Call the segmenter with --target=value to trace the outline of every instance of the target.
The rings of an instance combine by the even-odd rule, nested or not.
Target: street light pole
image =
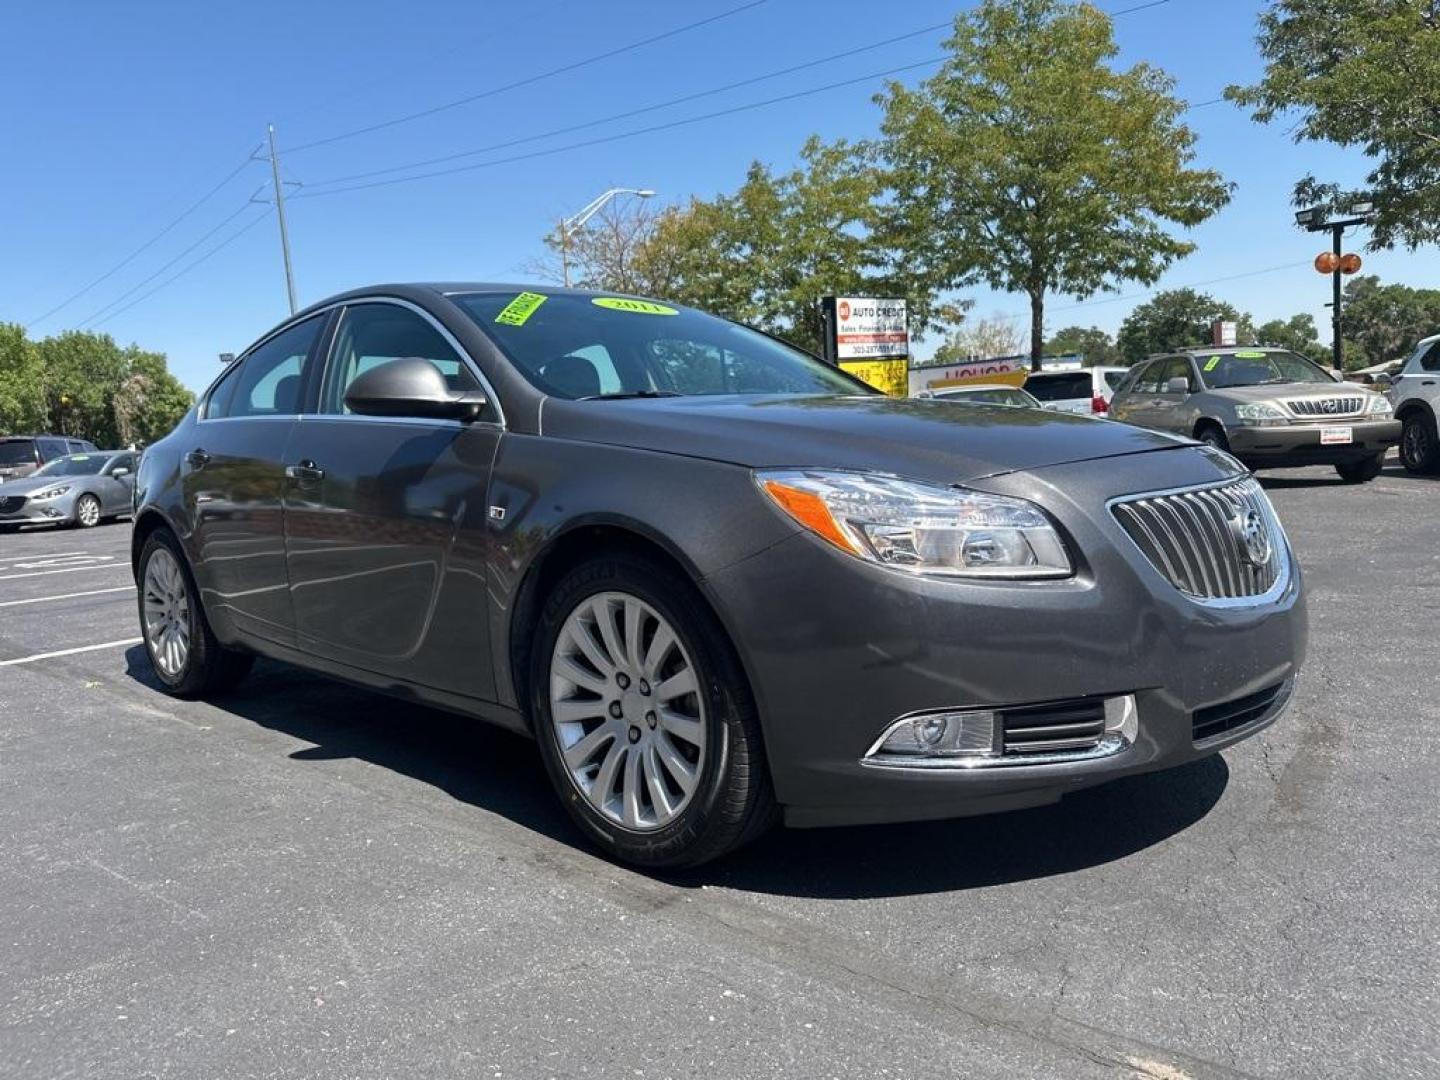
[[[1373,204],[1361,203],[1351,208],[1351,217],[1335,220],[1330,219],[1330,207],[1314,206],[1295,213],[1296,224],[1310,232],[1330,232],[1332,239],[1329,270],[1332,278],[1332,366],[1337,376],[1344,377],[1343,353],[1342,274],[1357,272],[1362,264],[1358,255],[1343,255],[1342,242],[1346,227],[1368,223],[1373,213]],[[1316,258],[1316,268],[1324,272],[1327,252]]]
[[[569,250],[571,236],[580,229],[611,200],[621,195],[629,194],[642,198],[650,198],[657,193],[651,189],[613,188],[602,193],[570,217],[561,219],[559,223],[560,243],[562,262],[562,280],[565,287],[570,287]]]
[[[1340,262],[1344,224],[1331,224],[1331,229],[1333,241],[1332,250],[1335,257],[1336,265],[1332,273],[1332,325],[1333,329],[1332,352],[1332,366],[1338,375],[1343,373],[1342,293]]]

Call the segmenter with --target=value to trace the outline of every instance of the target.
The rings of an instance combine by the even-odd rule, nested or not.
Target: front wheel
[[[242,680],[253,664],[253,655],[224,648],[213,634],[198,600],[198,593],[175,537],[162,528],[147,539],[138,564],[140,621],[146,649],[155,673],[166,691],[179,697],[197,697],[227,689]]]
[[[1440,441],[1437,436],[1434,420],[1424,413],[1416,412],[1404,417],[1400,443],[1400,461],[1407,471],[1418,474],[1431,474],[1440,469]]]
[[[1224,431],[1212,423],[1203,426],[1196,432],[1195,437],[1201,442],[1225,452],[1229,452],[1229,443]]]
[[[589,560],[565,576],[548,598],[537,629],[531,674],[532,717],[549,776],[572,817],[588,835],[615,858],[645,867],[696,866],[745,844],[770,824],[776,815],[757,717],[747,682],[722,627],[693,586],[671,569],[636,557],[619,555]]]
[[[1348,483],[1361,483],[1371,481],[1379,475],[1383,467],[1383,455],[1375,455],[1353,462],[1336,464],[1335,468],[1342,480]]]
[[[99,499],[91,494],[85,494],[80,496],[76,503],[74,524],[80,528],[92,528],[99,524],[101,517],[101,505]]]

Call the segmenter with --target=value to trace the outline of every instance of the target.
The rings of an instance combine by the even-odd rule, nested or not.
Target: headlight
[[[30,497],[34,500],[39,500],[55,498],[65,494],[70,490],[70,485],[58,485],[38,492]]]
[[[1073,567],[1057,532],[1041,509],[1023,500],[962,489],[913,482],[882,475],[811,470],[757,472],[759,485],[793,520],[849,554],[889,567],[919,574],[965,577],[1044,578],[1070,576]]]
[[[1236,404],[1235,413],[1238,419],[1244,423],[1265,426],[1287,422],[1289,418],[1286,413],[1277,407],[1268,403],[1260,402]]]
[[[1394,411],[1392,403],[1385,397],[1379,394],[1372,394],[1367,411],[1367,415],[1384,416],[1391,416]]]

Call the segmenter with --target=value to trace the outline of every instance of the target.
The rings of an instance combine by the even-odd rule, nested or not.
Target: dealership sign
[[[834,301],[834,340],[835,356],[839,361],[900,357],[909,355],[906,304],[904,299],[853,298],[838,297]]]

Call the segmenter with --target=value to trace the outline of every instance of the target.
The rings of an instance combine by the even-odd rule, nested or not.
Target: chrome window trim
[[[1274,555],[1280,559],[1275,581],[1266,592],[1252,596],[1205,598],[1193,596],[1176,587],[1150,560],[1144,551],[1124,527],[1114,512],[1115,507],[1125,503],[1214,490],[1231,486],[1244,479],[1255,479],[1252,472],[1246,476],[1234,476],[1221,480],[1154,491],[1120,495],[1106,501],[1105,508],[1110,518],[1141,558],[1141,563],[1169,588],[1189,602],[1211,609],[1238,609],[1258,607],[1273,603],[1290,590],[1293,577],[1293,551],[1283,526],[1266,496],[1269,521],[1280,541]]]
[[[495,408],[498,420],[477,420],[469,424],[453,420],[434,420],[423,418],[401,418],[361,416],[354,414],[320,412],[317,400],[317,412],[304,414],[304,417],[329,420],[337,419],[370,422],[421,424],[429,426],[453,426],[459,428],[482,426],[505,429],[507,424],[504,408],[494,388],[480,366],[454,335],[429,312],[413,302],[396,297],[376,295],[351,297],[328,305],[322,312],[340,308],[342,324],[337,325],[322,363],[319,384],[322,391],[334,356],[334,347],[343,324],[344,309],[360,304],[383,303],[401,307],[418,315],[436,330],[476,378],[487,399]]]

